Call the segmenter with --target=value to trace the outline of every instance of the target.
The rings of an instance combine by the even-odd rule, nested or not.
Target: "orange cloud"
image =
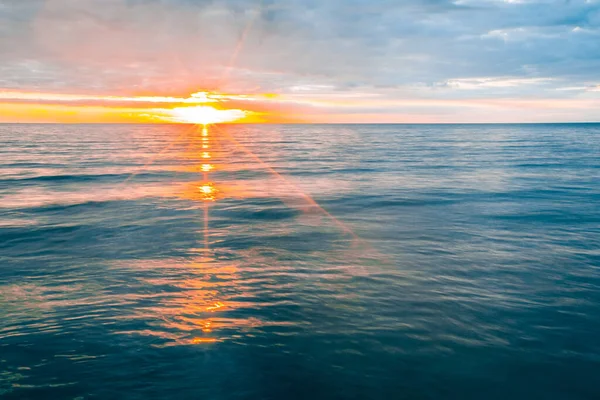
[[[0,95],[0,122],[21,122],[152,123],[223,123],[227,122],[246,123],[361,123],[377,121],[381,123],[414,122],[490,122],[486,114],[491,110],[497,116],[526,121],[530,116],[527,110],[532,110],[547,118],[548,109],[560,111],[563,118],[569,119],[569,112],[579,110],[597,110],[600,106],[600,99],[592,98],[568,99],[490,99],[482,98],[446,99],[424,98],[414,99],[388,98],[382,95],[364,94],[357,92],[262,94],[234,94],[207,92],[198,92],[185,96],[169,96],[157,95],[131,96],[3,91]],[[476,111],[481,119],[474,118]]]
[[[107,122],[208,123],[241,122],[245,123],[298,122],[303,121],[297,117],[298,111],[296,106],[278,100],[278,96],[271,94],[239,95],[198,92],[185,97],[155,96],[114,96],[79,94],[36,93],[9,91],[0,92],[0,122],[80,122],[103,123]]]

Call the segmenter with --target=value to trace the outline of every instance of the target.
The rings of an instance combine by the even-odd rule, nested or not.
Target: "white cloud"
[[[445,85],[454,88],[471,90],[476,89],[499,88],[509,88],[520,87],[530,85],[539,85],[548,83],[555,80],[552,78],[529,78],[507,77],[482,77],[478,78],[473,78],[455,79],[446,81]]]
[[[600,20],[600,3],[589,1],[523,1],[508,3],[503,1],[385,0],[264,0],[262,9],[254,0],[38,0],[0,1],[0,89],[124,96],[143,94],[182,96],[204,89],[220,89],[230,92],[271,92],[310,95],[360,93],[366,98],[406,99],[423,97],[460,100],[470,96],[506,97],[535,96],[544,98],[577,96],[577,91],[563,89],[583,87],[600,80],[600,42],[597,37]]]

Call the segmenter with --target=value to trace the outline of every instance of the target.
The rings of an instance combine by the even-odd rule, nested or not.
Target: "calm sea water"
[[[203,129],[180,125],[0,125],[0,395],[8,399],[169,399],[600,399],[600,125],[496,125],[232,126]]]

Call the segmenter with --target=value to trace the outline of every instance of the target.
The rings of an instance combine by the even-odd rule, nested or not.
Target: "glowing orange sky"
[[[245,123],[291,123],[534,122],[597,121],[600,116],[600,81],[595,53],[598,29],[583,20],[569,19],[573,24],[551,25],[562,19],[547,14],[568,15],[577,8],[576,16],[596,13],[597,1],[570,2],[548,8],[544,2],[506,1],[485,2],[486,7],[471,7],[471,1],[440,3],[440,12],[432,12],[428,1],[336,0],[309,3],[242,0],[191,1],[187,0],[17,0],[0,2],[0,122],[172,122],[233,119]],[[206,109],[171,111],[185,107],[212,107],[223,112]],[[556,49],[551,63],[548,58],[549,48]]]
[[[186,97],[158,96],[103,96],[47,93],[11,92],[0,92],[0,122],[42,122],[75,123],[92,122],[109,123],[228,123],[297,122],[292,113],[279,112],[283,107],[269,105],[277,97],[273,95],[227,95],[203,92],[194,93]]]
[[[230,94],[198,92],[185,96],[146,95],[134,96],[47,93],[16,91],[0,91],[0,122],[63,123],[202,123],[203,119],[194,117],[197,113],[193,109],[208,111],[210,115],[206,123],[344,123],[358,123],[378,121],[382,123],[403,122],[454,122],[428,114],[380,114],[376,112],[368,113],[369,108],[393,108],[413,110],[428,107],[436,107],[450,111],[460,109],[464,111],[473,110],[481,113],[493,112],[499,115],[528,110],[558,115],[562,112],[600,107],[600,99],[563,100],[557,99],[390,99],[359,93],[329,94]],[[353,113],[358,108],[361,113]]]

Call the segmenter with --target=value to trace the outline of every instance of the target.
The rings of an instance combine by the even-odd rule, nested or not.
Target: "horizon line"
[[[216,125],[311,125],[548,125],[571,124],[600,124],[600,121],[562,121],[560,122],[256,122],[224,123],[206,124],[207,126]],[[202,124],[166,122],[0,122],[0,125],[180,125],[184,126],[195,125],[204,125]]]

